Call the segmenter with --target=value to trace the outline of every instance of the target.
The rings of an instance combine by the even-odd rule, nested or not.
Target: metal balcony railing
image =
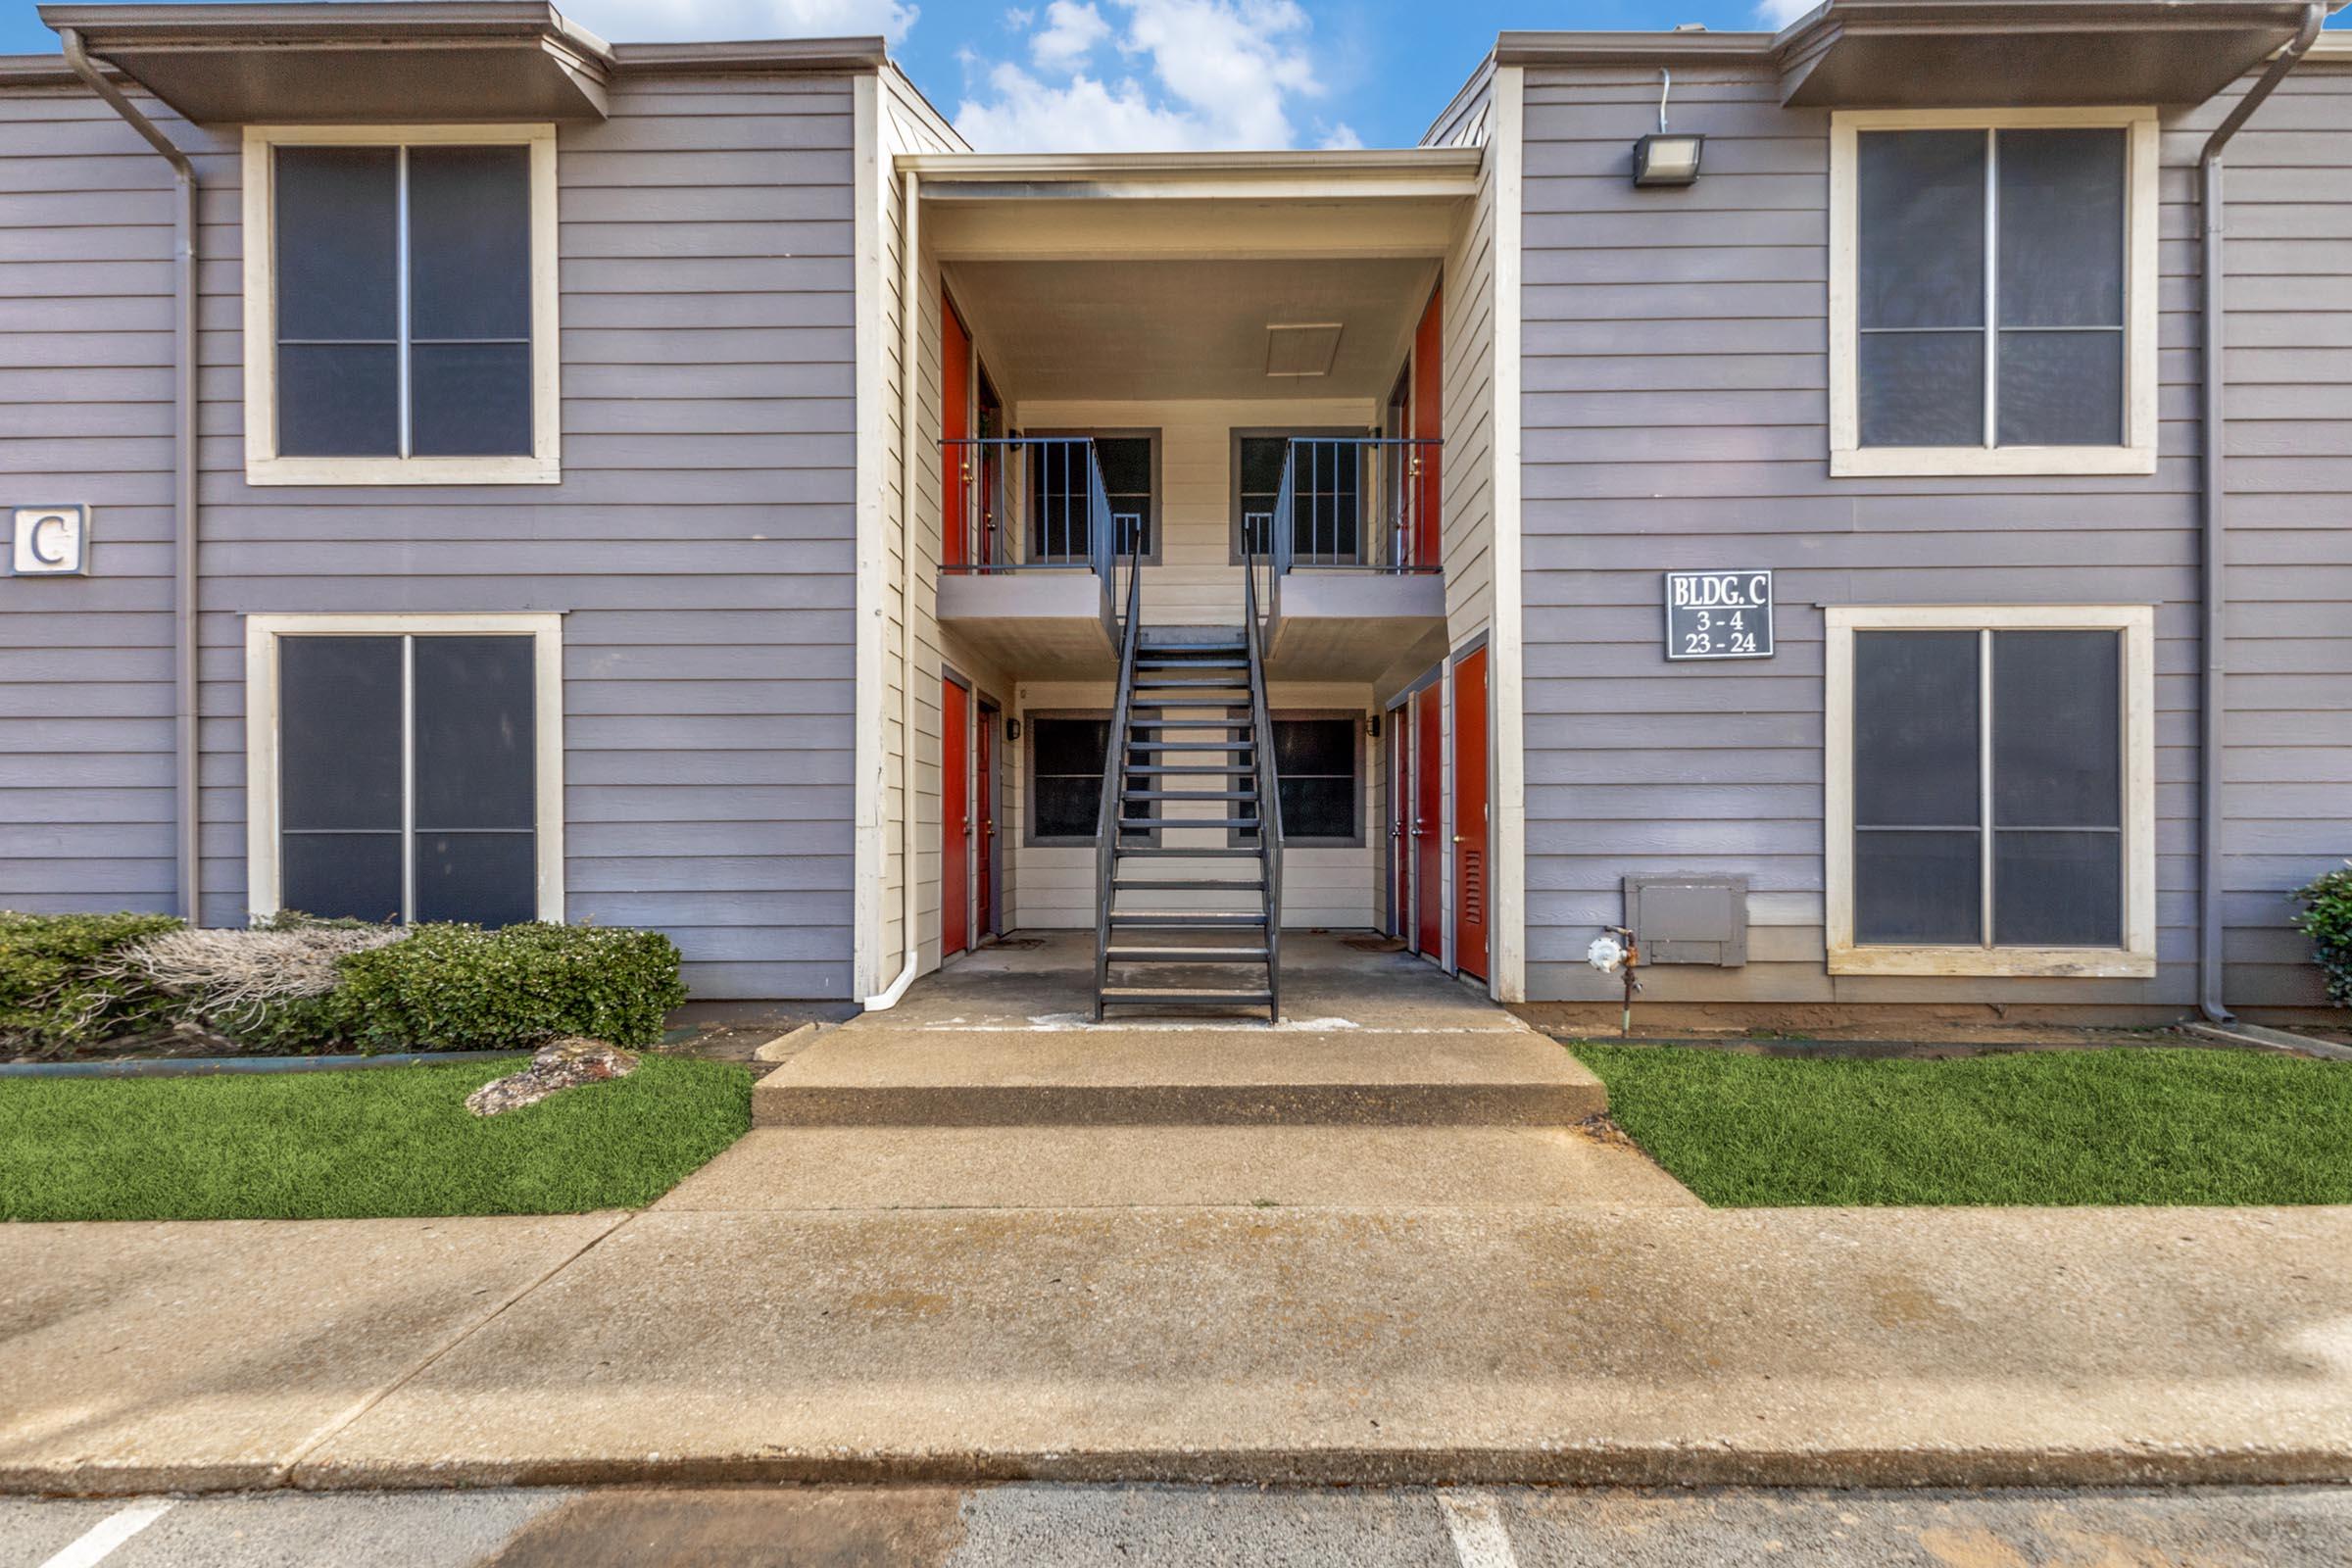
[[[1437,572],[1438,441],[1412,438],[1317,436],[1290,438],[1279,491],[1270,510],[1244,510],[1242,551],[1246,560],[1264,553],[1276,578],[1298,567],[1359,569],[1393,573]]]
[[[943,570],[980,574],[1030,569],[1092,569],[1104,575],[1110,561],[1139,543],[1144,523],[1140,514],[1111,511],[1092,437],[949,437],[941,445],[955,460],[943,524]]]
[[[1112,511],[1092,437],[974,437],[943,439],[942,447],[953,459],[943,529],[943,573],[988,575],[1024,571],[1090,571],[1098,578],[1102,623],[1116,647],[1122,630],[1119,607],[1133,597],[1133,582],[1143,544],[1144,523],[1140,514]],[[1128,574],[1124,598],[1118,578]]]

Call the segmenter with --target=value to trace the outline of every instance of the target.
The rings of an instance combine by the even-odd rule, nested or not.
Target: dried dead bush
[[[205,1021],[233,1032],[240,1022],[253,1023],[273,1003],[325,996],[338,985],[340,959],[404,939],[402,928],[304,926],[292,929],[178,929],[145,939],[121,950],[97,972],[110,977],[144,981],[172,995],[192,999]]]

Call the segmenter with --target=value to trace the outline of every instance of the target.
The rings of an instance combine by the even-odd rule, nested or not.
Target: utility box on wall
[[[1627,926],[1635,933],[1642,965],[1696,964],[1729,967],[1744,966],[1747,951],[1747,880],[1743,875],[1631,875],[1623,880]]]

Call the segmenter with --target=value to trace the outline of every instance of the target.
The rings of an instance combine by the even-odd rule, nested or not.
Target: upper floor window
[[[1840,474],[2148,473],[2154,467],[2156,123],[2152,110],[2071,111],[1861,112],[1835,116],[1832,140],[1832,471]]]
[[[1235,525],[1233,563],[1273,552],[1277,536],[1274,524],[1287,467],[1292,485],[1290,547],[1296,560],[1315,564],[1352,564],[1363,560],[1365,446],[1359,430],[1303,429],[1296,430],[1236,430],[1232,435]]]
[[[549,483],[558,478],[553,131],[544,126],[390,128],[251,127],[245,143],[247,475],[255,483]]]
[[[1105,503],[1117,529],[1113,548],[1120,553],[1139,548],[1146,562],[1157,563],[1158,431],[1030,431],[1030,435],[1056,437],[1029,444],[1030,561],[1079,563],[1092,558],[1090,453],[1102,478]],[[1073,437],[1086,437],[1092,448],[1078,443]]]

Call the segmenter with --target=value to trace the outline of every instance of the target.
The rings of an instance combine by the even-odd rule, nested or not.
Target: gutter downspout
[[[2224,357],[2226,353],[2224,148],[2312,46],[2326,19],[2326,4],[2310,4],[2299,30],[2209,137],[2199,157],[2203,343],[2201,428],[2202,440],[2201,576],[2203,677],[2200,709],[2199,882],[2199,1011],[2208,1022],[2227,1023],[2233,1018],[2224,1004],[2222,877],[2223,775],[2227,609],[2224,550],[2228,520],[2223,469],[2226,424]]]
[[[197,539],[198,535],[196,318],[197,205],[199,183],[189,158],[93,65],[76,28],[59,30],[63,56],[70,69],[172,166],[177,191],[174,229],[174,524],[173,553],[175,805],[177,887],[181,915],[191,926],[200,922],[197,666]]]
[[[917,388],[916,357],[919,344],[919,176],[910,171],[902,175],[903,206],[901,289],[900,429],[902,452],[902,624],[901,670],[903,922],[905,955],[903,969],[885,990],[863,1000],[867,1011],[885,1010],[896,1005],[916,975],[920,957],[917,877],[917,777],[914,662],[916,641],[913,609],[916,564],[915,546]]]

